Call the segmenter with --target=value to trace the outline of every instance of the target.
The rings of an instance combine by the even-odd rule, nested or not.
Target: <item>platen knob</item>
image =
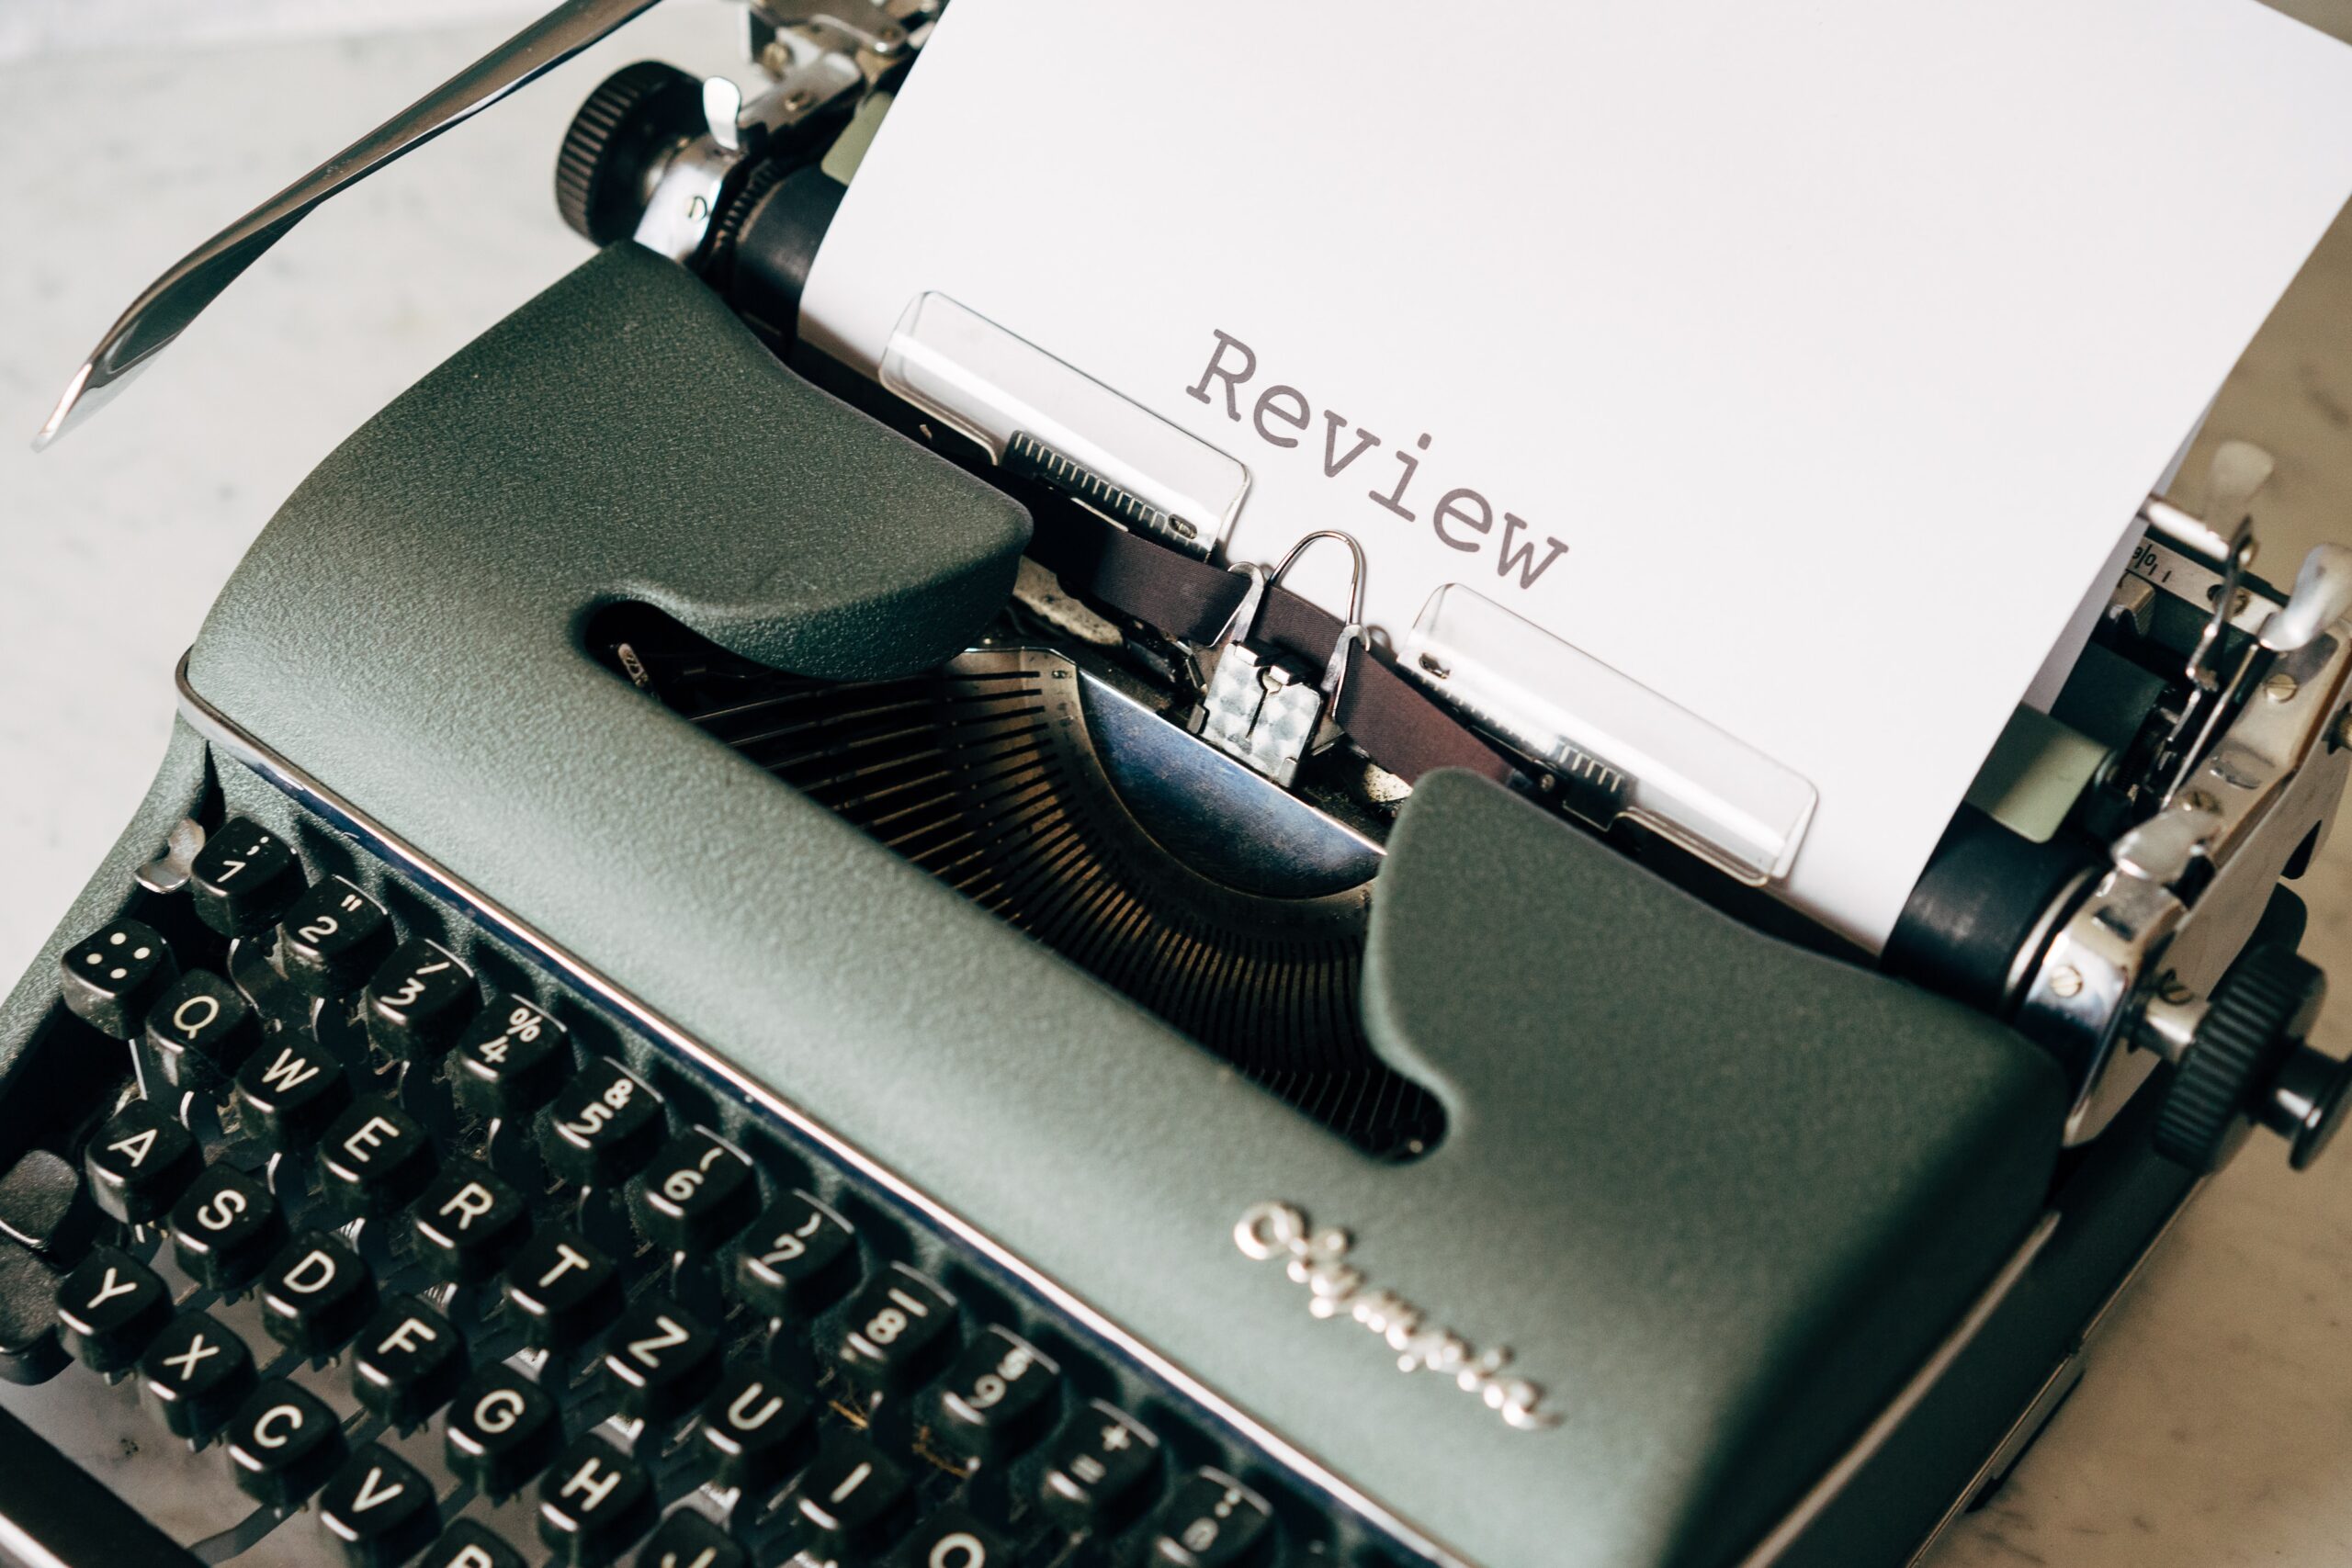
[[[631,236],[650,197],[654,168],[676,149],[706,129],[700,80],[659,60],[628,65],[605,80],[583,103],[566,133],[557,164],[555,189],[560,212],[568,225],[599,246]]]
[[[2254,1122],[2266,1126],[2290,1141],[2292,1167],[2301,1170],[2316,1158],[2333,1135],[2352,1081],[2352,1063],[2335,1061],[2303,1043],[2326,993],[2323,972],[2282,946],[2265,946],[2246,953],[2216,988],[2177,1067],[2153,1134],[2158,1152],[2193,1169],[2210,1172],[2226,1161]]]

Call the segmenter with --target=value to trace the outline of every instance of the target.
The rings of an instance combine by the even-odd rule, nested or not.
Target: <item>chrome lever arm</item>
[[[309,212],[327,198],[462,121],[597,41],[649,8],[657,0],[567,0],[485,56],[195,249],[150,286],[117,321],[73,378],[32,444],[39,451],[93,412],[182,333],[210,302]]]

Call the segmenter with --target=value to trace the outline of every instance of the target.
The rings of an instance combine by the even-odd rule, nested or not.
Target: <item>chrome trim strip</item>
[[[2046,1213],[1959,1322],[1853,1444],[1808,1491],[1786,1517],[1738,1562],[1737,1568],[1766,1568],[1782,1555],[1890,1438],[1986,1324],[2056,1232],[2062,1216],[2055,1211]]]
[[[0,1551],[10,1563],[21,1564],[23,1568],[74,1568],[66,1562],[13,1519],[5,1515],[0,1515]]]
[[[2089,1357],[2120,1299],[2138,1282],[2154,1254],[2163,1245],[2188,1209],[2204,1191],[2211,1177],[2205,1175],[2195,1181],[2104,1299],[2075,1342],[2026,1407],[1969,1481],[1911,1559],[1907,1568],[1917,1568],[1967,1511],[1969,1504],[2001,1468],[2006,1458],[2012,1465],[2022,1458],[2008,1451],[2040,1412],[2047,1419],[2054,1417],[2054,1412],[2041,1412],[2050,1391],[2071,1368],[2075,1371],[2078,1382]]]
[[[2022,1461],[2023,1450],[2055,1416],[2057,1406],[2077,1388],[2087,1371],[2085,1355],[2076,1348],[2063,1355],[2036,1393],[1905,1563],[1905,1568],[1920,1568],[1942,1543],[1954,1526],[1972,1510],[1972,1505],[1989,1484]]]
[[[311,797],[346,819],[426,882],[437,887],[684,1056],[718,1077],[977,1252],[1270,1456],[1391,1540],[1443,1568],[1477,1568],[1475,1563],[1390,1511],[1068,1290],[700,1043],[488,896],[451,873],[245,730],[197,693],[188,680],[188,656],[184,653],[175,671],[181,716],[191,728],[296,798]]]

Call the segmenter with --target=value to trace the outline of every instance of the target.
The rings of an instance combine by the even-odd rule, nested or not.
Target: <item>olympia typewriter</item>
[[[1874,961],[1762,895],[1803,819],[1750,772],[1645,773],[1580,720],[1519,706],[1492,677],[1512,634],[1469,613],[1395,649],[1209,546],[1216,472],[1173,449],[1120,468],[1086,441],[1125,417],[1114,395],[947,304],[922,312],[876,385],[796,344],[797,299],[847,177],[937,18],[923,0],[756,0],[748,27],[761,92],[640,62],[594,91],[560,152],[557,201],[597,252],[387,408],[313,471],[242,563],[178,671],[180,724],[148,799],[0,1014],[0,1553],[25,1563],[351,1562],[1240,1568],[1718,1568],[1902,1562],[2002,1478],[2095,1356],[2101,1317],[2187,1199],[2257,1128],[2309,1163],[2335,1133],[2352,1073],[2305,1043],[2324,982],[2297,953],[2300,875],[2329,829],[2352,755],[2352,556],[2328,548],[2267,581],[2245,524],[2262,456],[2226,448],[2198,515],[2152,498],[2140,547],[2052,715],[2019,715]],[[74,380],[44,440],[146,361],[312,206],[628,21],[649,0],[573,0],[186,258],[129,310]],[[163,1486],[212,1510],[197,1534],[152,1521]],[[47,1440],[99,1405],[107,1451]]]

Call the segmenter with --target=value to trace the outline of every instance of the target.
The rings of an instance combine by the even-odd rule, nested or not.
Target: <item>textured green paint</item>
[[[1876,975],[1770,942],[1624,863],[1492,784],[1454,773],[1425,780],[1398,824],[1376,897],[1366,984],[1368,1023],[1390,1058],[1445,1089],[1459,1146],[1474,1148],[1495,1191],[1517,1193],[1530,1254],[1554,1258],[1569,1313],[1603,1327],[1573,1396],[1604,1403],[1645,1457],[1600,1455],[1626,1506],[1661,1507],[1665,1562],[1715,1563],[1767,1528],[1914,1368],[2033,1219],[2052,1165],[2064,1090],[2049,1060],[1983,1016]]]
[[[1444,1092],[1454,1120],[1440,1149],[1403,1168],[1369,1163],[1128,1003],[594,666],[573,646],[579,616],[606,596],[640,593],[732,645],[805,671],[870,674],[948,652],[1001,596],[1022,534],[1018,514],[963,478],[790,379],[684,273],[626,250],[600,257],[401,399],[321,467],[266,532],[214,610],[190,662],[196,689],[274,748],[1303,1448],[1487,1568],[1636,1568],[1723,1561],[1783,1506],[1924,1352],[2028,1228],[2046,1180],[2063,1099],[2052,1069],[2014,1036],[1905,987],[1758,939],[1487,785],[1439,776],[1408,805],[1379,886],[1366,1010],[1383,1046]],[[1306,1314],[1299,1286],[1233,1247],[1235,1218],[1260,1199],[1283,1199],[1355,1234],[1359,1265],[1478,1344],[1509,1343],[1567,1417],[1556,1430],[1518,1433],[1442,1379],[1402,1374],[1373,1335]]]
[[[509,660],[565,658],[560,646],[525,648],[519,604],[540,633],[551,607],[571,615],[616,597],[645,598],[732,649],[778,667],[829,678],[878,677],[923,668],[957,650],[1007,597],[1029,528],[1018,505],[787,372],[693,276],[634,245],[619,244],[593,259],[428,375],[326,458],[285,503],[212,613],[246,648],[277,639],[283,652],[383,660],[375,617],[354,614],[334,650],[318,646],[326,627],[287,621],[287,607],[342,585],[428,598],[439,607],[440,662],[479,652],[474,679],[499,679]]]

